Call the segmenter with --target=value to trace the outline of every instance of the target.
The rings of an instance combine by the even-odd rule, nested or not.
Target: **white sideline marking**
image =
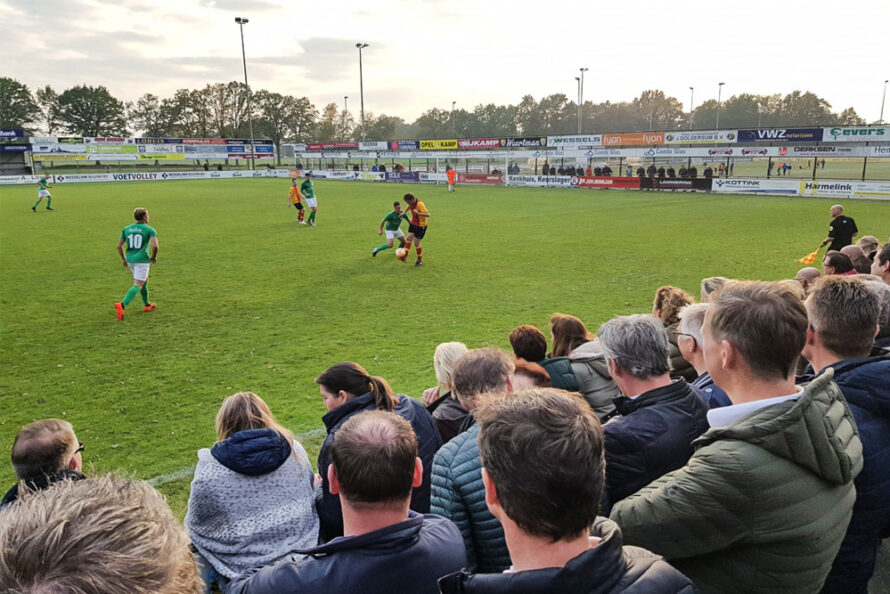
[[[195,464],[169,473],[156,476],[145,481],[154,488],[164,484],[192,476],[195,469]],[[295,440],[303,442],[303,440],[318,437],[326,434],[326,430],[322,428],[317,428],[304,433],[294,435]]]

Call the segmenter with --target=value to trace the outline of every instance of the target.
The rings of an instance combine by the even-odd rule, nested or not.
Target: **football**
[[[399,247],[395,251],[396,259],[403,260],[407,257],[408,251],[404,248]]]

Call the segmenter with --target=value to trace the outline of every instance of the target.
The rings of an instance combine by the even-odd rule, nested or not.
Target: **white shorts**
[[[394,230],[384,230],[387,240],[395,238],[404,238],[405,236],[401,229]]]
[[[50,191],[42,189],[38,191],[38,197],[40,198],[47,197],[51,197]]]
[[[311,208],[317,208],[317,199],[313,198],[304,198],[305,201],[307,206]]]
[[[128,263],[128,267],[129,267],[133,275],[134,281],[146,281],[149,275],[150,263]]]

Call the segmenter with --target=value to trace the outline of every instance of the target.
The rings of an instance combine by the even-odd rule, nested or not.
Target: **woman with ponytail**
[[[320,523],[320,541],[325,542],[343,534],[342,514],[339,497],[330,493],[327,471],[331,461],[330,449],[336,432],[349,417],[362,412],[372,410],[382,410],[394,412],[410,422],[418,439],[418,453],[423,465],[423,484],[412,491],[410,508],[419,513],[428,513],[430,506],[430,476],[434,454],[442,444],[434,419],[421,403],[402,394],[394,394],[386,380],[377,376],[370,376],[362,366],[353,362],[340,362],[325,370],[316,380],[325,406],[329,411],[322,418],[327,431],[327,435],[320,449],[317,468],[323,482],[322,498],[317,505]]]

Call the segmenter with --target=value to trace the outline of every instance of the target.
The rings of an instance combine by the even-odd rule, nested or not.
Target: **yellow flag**
[[[797,263],[802,264],[807,266],[811,265],[815,262],[819,252],[821,248],[821,246],[812,252],[801,258],[796,260]]]

